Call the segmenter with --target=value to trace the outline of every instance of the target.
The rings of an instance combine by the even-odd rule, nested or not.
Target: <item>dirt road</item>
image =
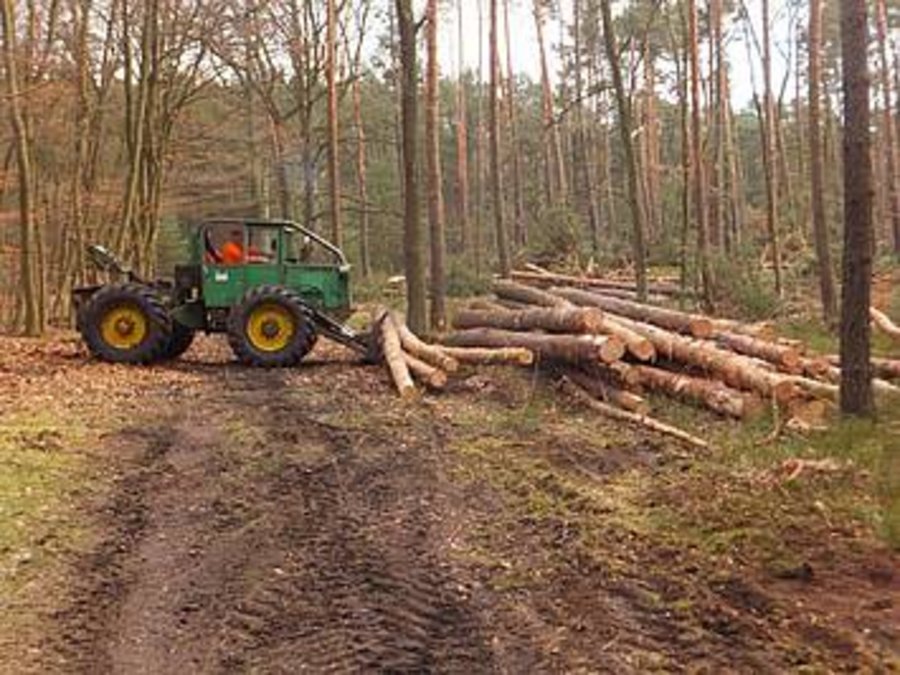
[[[897,559],[863,529],[807,520],[809,496],[770,499],[784,515],[772,537],[790,536],[791,557],[774,564],[736,543],[711,552],[681,530],[669,501],[710,500],[684,490],[683,478],[708,459],[559,406],[528,371],[495,370],[472,373],[441,397],[404,407],[395,399],[381,370],[349,366],[337,348],[320,348],[316,359],[295,371],[252,371],[224,364],[228,355],[217,345],[205,342],[178,365],[142,371],[124,399],[102,402],[107,411],[90,461],[107,465],[108,489],[81,495],[76,511],[95,533],[83,550],[70,556],[56,596],[38,602],[43,619],[17,636],[25,658],[0,664],[0,670],[139,673],[428,671],[447,672],[574,672],[696,668],[773,671],[809,666],[840,670],[896,665],[900,638],[900,576]],[[21,385],[20,399],[61,369],[70,369],[61,388],[76,387],[68,414],[83,414],[129,374],[120,368],[84,363],[68,347],[57,350],[55,367]],[[709,524],[709,537],[751,526],[730,521]],[[107,384],[87,393],[83,383],[100,377]],[[760,489],[735,477],[735,491]]]

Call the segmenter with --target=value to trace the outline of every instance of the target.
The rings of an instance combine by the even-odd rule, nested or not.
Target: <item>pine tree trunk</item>
[[[358,76],[353,85],[354,124],[356,128],[356,168],[360,206],[359,227],[360,264],[362,276],[367,279],[371,274],[371,265],[369,243],[370,218],[367,173],[367,141],[362,117],[361,88],[361,81]]]
[[[416,29],[411,0],[396,0],[397,17],[399,33],[402,92],[402,134],[404,165],[404,254],[407,300],[407,318],[410,329],[417,333],[423,333],[427,328],[427,308],[425,262],[420,219],[417,168],[417,129],[418,107],[416,38]]]
[[[628,196],[633,225],[632,242],[638,297],[642,300],[646,299],[647,289],[644,233],[644,221],[640,201],[641,197],[639,189],[639,169],[634,147],[631,106],[624,85],[617,43],[613,27],[612,13],[609,0],[602,0],[601,5],[601,15],[605,48],[612,75],[616,102],[619,115],[619,129],[625,157],[627,177]]]
[[[425,78],[425,103],[426,109],[425,132],[427,176],[428,210],[430,227],[431,273],[430,278],[431,300],[430,312],[431,326],[437,330],[443,330],[446,324],[445,236],[444,211],[440,157],[439,114],[438,87],[437,38],[438,21],[437,10],[437,0],[428,0],[426,7],[426,30],[427,62]]]
[[[844,153],[844,248],[842,286],[841,341],[840,349],[841,371],[840,400],[842,413],[870,417],[874,412],[870,355],[870,317],[872,262],[874,245],[872,217],[872,183],[871,170],[869,77],[867,59],[868,32],[866,0],[842,0],[841,5],[841,42],[843,65],[843,93],[845,126]]]
[[[766,182],[767,225],[772,253],[776,292],[780,297],[783,292],[777,200],[778,189],[775,128],[776,121],[772,88],[772,77],[769,0],[762,0],[763,46],[764,99],[763,108],[763,121],[764,129],[763,158]]]
[[[490,0],[490,35],[489,40],[491,77],[490,86],[489,122],[491,177],[493,212],[500,275],[504,277],[508,276],[511,270],[508,241],[505,224],[502,175],[500,164],[500,104],[499,100],[500,76],[498,40],[499,29],[498,20],[498,0]]]
[[[691,161],[693,169],[694,216],[697,220],[698,238],[698,250],[703,301],[707,308],[711,308],[713,282],[707,247],[708,235],[708,209],[702,150],[700,92],[698,17],[697,13],[696,0],[689,0],[688,8],[691,94]]]
[[[882,151],[885,160],[886,182],[885,186],[887,214],[890,225],[894,254],[900,257],[900,187],[898,183],[897,154],[892,102],[893,98],[887,49],[887,29],[886,0],[876,0],[876,20],[880,68],[880,85],[882,97]]]
[[[459,231],[460,249],[465,254],[469,253],[471,241],[469,214],[468,143],[468,128],[465,84],[463,79],[464,59],[464,45],[463,0],[457,0],[458,18],[458,67],[456,125],[456,172],[457,194],[457,215]]]
[[[514,218],[512,243],[514,248],[524,247],[527,243],[527,229],[523,190],[522,161],[518,130],[518,123],[516,105],[516,89],[515,76],[513,69],[510,26],[509,17],[509,0],[504,0],[504,28],[506,47],[506,99],[510,132],[510,139],[512,162]]]
[[[821,74],[822,0],[810,0],[808,90],[810,166],[811,192],[810,191],[815,250],[817,259],[820,292],[824,322],[829,326],[833,326],[837,316],[837,301],[835,291],[824,197],[825,190],[821,122],[821,97],[820,92]]]

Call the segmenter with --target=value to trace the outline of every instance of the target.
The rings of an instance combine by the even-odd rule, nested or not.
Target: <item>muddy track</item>
[[[439,516],[457,497],[440,489],[439,438],[400,451],[386,434],[374,436],[317,422],[309,401],[284,396],[270,406],[272,388],[279,387],[279,374],[266,374],[268,387],[248,386],[244,378],[234,378],[205,410],[204,420],[188,414],[157,421],[160,429],[169,429],[164,442],[145,432],[142,477],[125,479],[113,501],[129,505],[109,512],[119,525],[84,569],[86,582],[69,611],[64,649],[68,665],[83,671],[160,672],[259,670],[266,672],[426,671],[465,672],[493,670],[490,646],[471,592],[446,561],[444,524]],[[250,448],[239,449],[228,433],[237,423],[258,429]],[[243,402],[240,408],[230,403],[235,396]]]

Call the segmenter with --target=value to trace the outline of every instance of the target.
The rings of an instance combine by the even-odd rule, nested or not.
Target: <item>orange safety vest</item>
[[[244,255],[242,246],[234,241],[227,241],[222,247],[220,253],[224,264],[241,264],[244,260]]]

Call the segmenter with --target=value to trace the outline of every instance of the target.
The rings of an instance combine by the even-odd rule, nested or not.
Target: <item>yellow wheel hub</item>
[[[288,347],[296,331],[295,321],[290,311],[279,304],[267,303],[254,308],[249,315],[247,323],[247,337],[251,345],[256,349],[263,352],[278,352]]]
[[[113,307],[106,312],[102,319],[100,329],[101,337],[106,344],[116,349],[127,350],[135,348],[143,342],[148,333],[148,323],[146,315],[138,306],[130,304],[124,304]]]

